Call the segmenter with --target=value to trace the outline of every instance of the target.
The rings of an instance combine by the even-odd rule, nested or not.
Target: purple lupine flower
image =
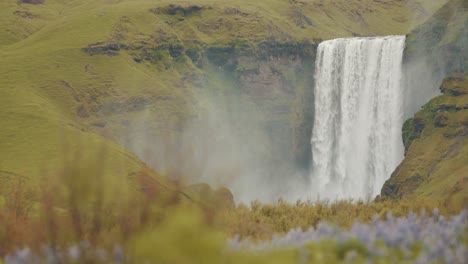
[[[46,263],[51,264],[56,264],[60,263],[60,259],[54,250],[49,246],[43,246],[42,251],[43,255],[45,258]]]
[[[107,252],[104,250],[100,248],[98,248],[97,250],[96,248],[95,255],[97,260],[102,262],[106,260],[107,258]]]
[[[370,253],[370,262],[375,258],[382,258],[393,259],[395,263],[402,259],[417,263],[425,263],[432,261],[447,263],[463,263],[466,258],[466,233],[468,214],[465,210],[457,216],[447,219],[439,215],[439,210],[435,209],[430,217],[423,211],[419,218],[411,211],[407,218],[402,217],[396,218],[389,212],[384,220],[377,215],[373,217],[372,223],[368,225],[356,221],[348,231],[324,222],[319,223],[316,229],[312,228],[304,232],[298,229],[294,229],[284,235],[275,235],[271,241],[257,244],[249,241],[239,241],[238,237],[234,240],[230,240],[229,248],[234,249],[269,250],[284,247],[299,247],[310,242],[320,243],[322,239],[331,239],[340,244],[345,243],[351,239],[355,239],[363,243]],[[414,252],[413,248],[419,245],[423,246],[420,252]],[[396,249],[400,254],[392,254]]]
[[[125,261],[124,252],[121,246],[119,245],[114,245],[113,251],[113,255],[114,261],[118,264],[123,264]]]
[[[345,259],[347,262],[351,262],[355,260],[357,257],[357,252],[354,250],[347,252]]]
[[[68,248],[68,256],[70,259],[75,261],[79,259],[81,255],[81,251],[79,247],[76,245],[74,245]]]

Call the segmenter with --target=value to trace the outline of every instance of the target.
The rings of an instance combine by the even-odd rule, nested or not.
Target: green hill
[[[403,129],[403,139],[406,150],[406,157],[382,188],[382,197],[413,199],[427,199],[455,212],[464,208],[468,201],[467,189],[468,179],[468,165],[467,161],[468,153],[468,85],[466,72],[467,66],[467,53],[466,46],[468,42],[467,27],[468,23],[467,2],[460,0],[451,0],[439,10],[425,23],[418,27],[408,35],[405,56],[407,62],[413,60],[417,57],[424,57],[427,66],[421,66],[421,70],[426,72],[422,75],[416,74],[407,78],[413,79],[412,85],[428,85],[422,76],[427,76],[431,82],[444,78],[440,87],[441,95],[434,98],[426,104],[410,119],[405,122]]]
[[[445,80],[440,88],[444,95],[435,98],[425,105],[414,117],[406,122],[403,129],[403,135],[407,152],[404,160],[385,184],[381,192],[384,197],[414,199],[414,198],[431,200],[445,208],[449,208],[455,212],[464,208],[468,201],[468,197],[466,191],[468,187],[468,166],[467,162],[468,152],[468,83],[465,76],[458,78],[452,77]]]

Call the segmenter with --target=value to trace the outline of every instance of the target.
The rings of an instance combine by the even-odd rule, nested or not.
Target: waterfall
[[[323,42],[318,46],[315,76],[314,102],[315,114],[311,141],[312,151],[311,183],[314,194],[322,198],[371,198],[380,193],[380,189],[403,158],[404,151],[401,136],[403,109],[402,96],[403,90],[400,84],[401,76],[402,57],[405,44],[405,36],[389,36],[385,37],[337,39]]]

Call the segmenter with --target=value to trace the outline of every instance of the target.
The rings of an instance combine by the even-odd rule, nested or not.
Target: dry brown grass
[[[315,203],[309,202],[298,202],[291,204],[279,199],[278,204],[262,204],[258,202],[253,202],[250,206],[242,205],[237,206],[234,210],[227,211],[223,213],[221,219],[225,229],[231,235],[238,235],[242,238],[249,238],[262,240],[271,238],[273,234],[281,233],[285,233],[294,228],[300,228],[304,230],[312,227],[316,227],[320,222],[325,221],[330,222],[348,228],[357,220],[366,223],[370,222],[375,215],[385,218],[389,211],[393,216],[406,217],[410,211],[417,213],[425,212],[430,212],[440,205],[420,200],[416,201],[403,200],[395,201],[369,202],[346,200],[332,202],[324,201],[320,201]],[[440,210],[442,214],[448,216],[458,212],[453,212],[448,208],[441,207]]]

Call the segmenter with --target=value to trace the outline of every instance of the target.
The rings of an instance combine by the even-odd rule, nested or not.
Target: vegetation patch
[[[101,104],[96,111],[104,115],[111,115],[120,113],[129,112],[141,111],[147,107],[152,104],[152,102],[149,98],[141,97],[135,97],[122,101],[118,101]]]
[[[212,63],[217,66],[224,66],[226,65],[235,67],[237,62],[235,60],[235,48],[232,46],[211,46],[213,47],[208,47],[206,50],[206,56],[208,60]]]
[[[258,50],[260,57],[264,58],[268,58],[270,56],[298,56],[305,59],[309,58],[314,55],[318,45],[319,40],[315,40],[316,43],[312,43],[308,41],[298,42],[280,42],[273,40],[268,40],[263,42],[259,44]]]
[[[185,51],[185,55],[189,57],[194,65],[195,65],[200,68],[203,66],[203,62],[202,58],[203,56],[203,52],[201,48],[197,46],[194,46],[189,48]]]
[[[423,118],[417,117],[415,118],[411,118],[406,121],[403,125],[402,135],[405,148],[405,151],[407,151],[414,139],[419,138],[425,126],[425,121]]]
[[[192,5],[184,6],[171,4],[167,6],[150,9],[151,12],[158,14],[165,14],[173,16],[177,15],[184,16],[189,16],[193,14],[198,13],[202,10],[203,10],[203,7],[198,5]]]
[[[403,140],[405,147],[405,158],[382,188],[381,196],[395,199],[425,197],[429,197],[442,203],[449,203],[461,209],[468,200],[468,196],[462,191],[467,187],[465,182],[459,180],[468,169],[464,156],[468,155],[468,146],[466,138],[468,134],[468,114],[465,108],[467,97],[466,91],[468,86],[464,78],[456,78],[450,77],[445,79],[441,85],[442,95],[435,98],[425,105],[416,113],[414,118],[407,120],[403,126]],[[459,91],[454,94],[453,89]]]
[[[448,125],[449,118],[447,112],[443,111],[437,113],[434,118],[434,125],[437,127],[444,127]]]
[[[441,92],[444,93],[448,93],[453,96],[459,96],[467,94],[468,80],[465,80],[463,76],[458,76],[456,77],[449,77],[445,79],[440,88]]]
[[[175,44],[177,45],[170,45],[168,49],[169,51],[170,56],[174,58],[177,58],[184,54],[184,48],[183,46],[179,44],[180,45]]]
[[[249,14],[241,11],[240,9],[232,7],[226,7],[223,13],[226,15],[235,15],[243,17],[245,17],[249,16]]]
[[[45,0],[18,0],[16,1],[20,4],[25,4],[40,5],[45,3]]]
[[[17,16],[22,18],[33,19],[39,16],[35,15],[29,11],[20,11],[18,10],[13,13],[13,14]]]
[[[117,56],[119,55],[119,51],[121,48],[120,44],[116,43],[115,43],[96,42],[96,43],[91,44],[84,48],[82,48],[82,51],[86,52],[87,54],[91,56],[96,55],[106,55],[111,57],[113,56]]]

